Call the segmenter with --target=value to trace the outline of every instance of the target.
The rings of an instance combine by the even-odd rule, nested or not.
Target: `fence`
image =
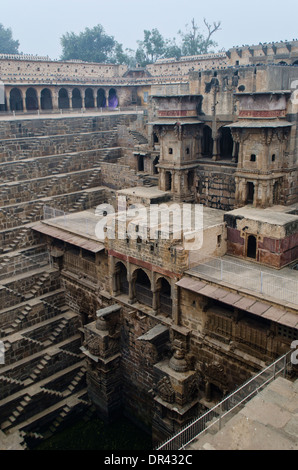
[[[103,114],[112,114],[125,112],[132,113],[138,113],[142,114],[146,108],[141,106],[122,106],[115,108],[76,108],[54,109],[45,110],[27,111],[0,111],[0,117],[2,116],[9,117],[7,116],[16,117],[27,117],[34,116],[41,117],[48,114],[55,115],[73,114],[82,115],[90,113]]]
[[[0,267],[0,281],[5,279],[19,275],[30,271],[34,269],[38,269],[45,266],[52,266],[52,260],[48,251],[29,256],[25,254],[21,254],[16,257],[12,259],[2,267]]]
[[[240,261],[234,261],[224,258],[208,258],[210,259],[198,261],[198,265],[190,268],[197,273],[205,275],[211,278],[247,289],[285,301],[298,304],[298,282],[294,277],[277,275],[266,271],[266,269],[260,269],[249,266],[247,263]]]
[[[86,235],[90,237],[95,237],[95,231],[96,225],[99,220],[99,218],[88,217],[88,215],[83,215],[77,212],[69,213],[63,211],[46,205],[43,205],[43,220],[55,219],[55,226],[67,229],[71,232],[78,234]]]
[[[188,425],[175,435],[159,446],[156,450],[178,450],[183,449],[195,439],[212,427],[217,425],[219,431],[223,424],[231,418],[231,414],[239,407],[243,405],[254,396],[269,383],[282,373],[285,377],[289,365],[292,352],[288,352],[244,384],[239,388],[211,409]]]

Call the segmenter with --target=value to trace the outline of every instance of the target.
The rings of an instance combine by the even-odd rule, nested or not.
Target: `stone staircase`
[[[137,131],[130,130],[129,132],[132,136],[137,145],[141,145],[148,144],[148,139],[141,133]]]

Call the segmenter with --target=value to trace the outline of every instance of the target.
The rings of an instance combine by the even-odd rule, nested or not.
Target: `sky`
[[[0,9],[0,23],[12,29],[14,39],[19,39],[21,53],[48,56],[52,59],[59,59],[62,51],[60,43],[61,36],[67,32],[79,33],[87,27],[91,28],[100,23],[107,34],[112,36],[126,48],[137,50],[137,40],[143,40],[143,30],[157,28],[165,38],[179,40],[178,31],[185,30],[194,18],[202,33],[205,33],[204,18],[210,23],[221,20],[221,30],[215,33],[214,39],[218,44],[216,51],[246,44],[253,45],[267,42],[298,39],[298,0],[288,0],[284,3],[278,0],[146,0],[1,0]]]

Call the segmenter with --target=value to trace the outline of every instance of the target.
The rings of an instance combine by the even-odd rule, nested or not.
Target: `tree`
[[[122,46],[119,45],[113,37],[106,34],[104,29],[100,24],[91,29],[87,28],[82,32],[78,34],[72,33],[74,32],[64,34],[61,39],[62,51],[61,60],[80,60],[88,62],[95,62],[102,63],[115,62],[117,57],[120,55]]]
[[[154,62],[160,58],[165,54],[166,48],[166,42],[162,35],[157,29],[150,30],[144,30],[144,41],[137,41],[138,45],[138,48],[136,52],[136,61],[143,66]]]
[[[19,46],[20,44],[18,40],[14,40],[13,37],[11,29],[9,28],[6,29],[1,23],[0,25],[0,53],[9,54],[18,54],[19,52]]]
[[[220,29],[221,22],[213,22],[213,25],[209,24],[204,18],[204,23],[207,29],[208,33],[206,37],[200,32],[198,27],[196,24],[194,19],[192,19],[190,29],[185,33],[179,31],[179,33],[182,38],[182,54],[186,56],[205,54],[209,52],[211,47],[216,47],[217,43],[212,40],[211,38],[214,33]]]

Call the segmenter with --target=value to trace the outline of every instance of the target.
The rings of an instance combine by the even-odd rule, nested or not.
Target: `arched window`
[[[257,244],[256,237],[253,235],[249,235],[247,243],[247,257],[254,259],[256,259]]]
[[[78,88],[74,88],[72,92],[72,107],[76,109],[78,109],[82,108],[82,98],[80,90]]]
[[[113,87],[112,89],[109,90],[109,95],[108,100],[109,108],[110,108],[114,109],[118,107],[119,103],[119,102],[116,91]]]
[[[26,92],[26,109],[29,111],[34,110],[38,110],[38,100],[36,90],[33,88],[29,88]]]
[[[22,95],[19,89],[17,88],[13,88],[10,93],[10,109],[13,111],[23,111],[23,104]]]
[[[166,279],[162,278],[158,281],[160,287],[159,294],[159,303],[160,313],[162,313],[167,316],[171,316],[172,314],[172,304],[171,289],[171,285]]]
[[[127,279],[127,270],[123,263],[119,262],[115,267],[116,284],[117,292],[120,293],[127,295],[129,294],[129,285]]]
[[[51,92],[49,89],[46,88],[42,90],[41,95],[41,109],[44,110],[48,110],[53,109],[52,101],[52,97]]]
[[[219,130],[221,130],[220,147],[220,156],[223,158],[232,158],[233,150],[233,140],[231,132],[232,131],[228,128],[223,127]]]
[[[70,105],[69,100],[69,98],[67,90],[64,88],[63,88],[59,90],[58,103],[59,110],[60,109],[68,109]]]
[[[203,133],[202,152],[203,156],[210,157],[212,157],[213,151],[213,144],[212,131],[210,127],[206,125],[203,128]]]
[[[94,99],[93,90],[91,88],[87,88],[85,92],[85,108],[94,108]]]
[[[147,274],[142,269],[138,269],[135,273],[134,275],[135,283],[135,296],[138,302],[142,303],[150,307],[152,307],[153,294],[151,290],[151,283]]]
[[[106,106],[106,97],[105,90],[101,89],[99,89],[97,93],[97,107],[100,108],[105,108]]]

